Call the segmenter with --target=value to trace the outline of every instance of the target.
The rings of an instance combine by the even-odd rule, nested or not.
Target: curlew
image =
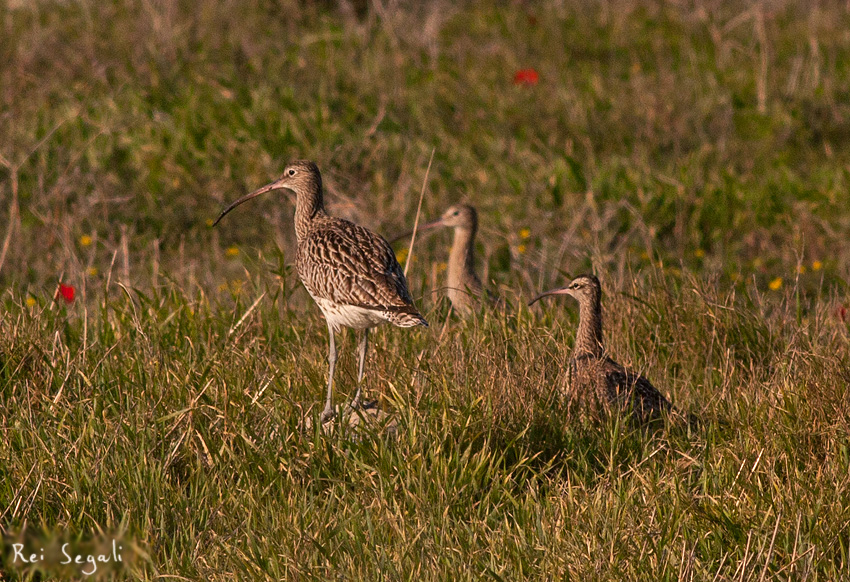
[[[597,277],[590,275],[579,275],[566,286],[542,293],[532,300],[529,306],[545,296],[567,294],[579,302],[579,324],[574,347],[568,366],[567,390],[571,398],[595,398],[593,404],[616,408],[624,408],[633,412],[638,420],[643,421],[659,415],[663,411],[674,410],[669,401],[644,377],[625,368],[607,355],[603,340],[601,308],[601,286]]]
[[[419,232],[442,227],[454,228],[454,237],[447,266],[447,294],[454,309],[464,316],[469,316],[475,308],[476,300],[484,294],[481,282],[475,272],[474,265],[474,244],[478,226],[477,213],[474,207],[460,204],[452,206],[445,211],[439,219],[423,225],[418,228]],[[396,238],[402,238],[411,234],[411,232]]]
[[[301,281],[322,312],[327,322],[329,337],[327,394],[321,419],[323,423],[335,416],[332,401],[334,373],[337,359],[335,335],[344,327],[362,331],[358,347],[359,361],[356,393],[350,405],[351,409],[359,407],[369,329],[388,322],[399,327],[428,326],[427,322],[416,308],[410,295],[405,277],[390,245],[383,237],[349,221],[329,215],[324,209],[321,174],[313,161],[295,161],[286,166],[279,179],[240,198],[228,206],[216,220],[216,224],[229,212],[246,201],[273,190],[286,189],[295,193],[296,270]]]

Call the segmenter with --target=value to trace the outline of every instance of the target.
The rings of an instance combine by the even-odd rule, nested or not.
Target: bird
[[[356,393],[348,408],[353,410],[359,406],[369,332],[371,328],[387,323],[403,328],[420,326],[427,327],[428,323],[415,306],[404,274],[389,243],[380,235],[347,220],[329,215],[324,208],[321,174],[315,161],[297,160],[286,165],[282,175],[276,180],[234,201],[219,216],[214,225],[233,209],[247,201],[270,191],[284,189],[295,193],[296,270],[300,280],[321,311],[327,323],[329,335],[327,394],[320,420],[323,424],[335,416],[332,400],[334,375],[337,358],[335,335],[345,327],[362,331],[358,345],[359,361]]]
[[[567,378],[567,389],[570,400],[590,397],[595,400],[589,403],[595,407],[601,406],[632,411],[638,421],[643,422],[659,416],[663,412],[670,412],[676,410],[667,399],[644,377],[626,368],[607,355],[603,339],[601,304],[601,287],[598,277],[586,274],[575,278],[566,286],[542,292],[528,304],[532,305],[543,297],[566,294],[576,299],[579,305],[579,324],[572,354],[568,363]]]
[[[475,271],[474,246],[478,225],[477,212],[475,208],[469,205],[459,204],[449,207],[438,219],[420,226],[417,230],[422,231],[443,227],[454,228],[454,237],[447,266],[447,294],[454,309],[465,317],[472,314],[476,306],[476,300],[484,295],[482,284]],[[394,241],[412,234],[407,233],[398,237]]]

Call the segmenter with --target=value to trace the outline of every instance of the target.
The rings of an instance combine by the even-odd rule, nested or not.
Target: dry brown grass
[[[135,560],[118,575],[128,579],[482,579],[837,580],[849,576],[850,330],[846,321],[849,238],[850,14],[845,3],[623,1],[508,5],[382,2],[336,6],[307,2],[44,2],[0,5],[0,318],[0,517],[8,578],[51,579],[80,575],[50,564],[37,574],[9,563],[9,544],[18,539],[82,543],[116,535],[134,548]],[[432,325],[428,333],[380,330],[367,366],[367,386],[402,423],[398,440],[301,434],[301,411],[319,400],[326,373],[324,325],[292,272],[293,238],[289,203],[270,197],[210,228],[222,204],[275,176],[288,158],[313,157],[323,170],[330,210],[391,236],[410,228],[431,152],[435,152],[422,209],[426,219],[461,200],[479,207],[481,273],[507,306],[464,323],[449,315],[439,290],[448,234],[419,239],[409,271],[414,293]],[[606,338],[617,359],[647,375],[677,406],[704,418],[698,427],[569,422],[555,398],[578,314],[568,301],[528,310],[524,302],[537,291],[591,269],[603,280]],[[353,339],[344,337],[339,372],[340,398],[354,386]],[[541,75],[537,86],[513,86],[513,73],[530,66]],[[53,300],[59,280],[78,290],[73,305]]]

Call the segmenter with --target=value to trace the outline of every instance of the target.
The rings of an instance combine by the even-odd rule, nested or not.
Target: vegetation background
[[[329,579],[837,580],[850,578],[850,87],[850,5],[842,1],[603,0],[530,2],[210,0],[1,0],[0,15],[0,506],[5,579],[43,580],[82,577],[49,561],[28,568],[11,561],[11,543],[96,549],[117,537],[128,560],[110,575],[133,580]],[[390,236],[411,227],[431,152],[435,152],[422,209],[427,219],[460,200],[480,209],[479,271],[508,307],[464,322],[451,315],[440,290],[449,234],[421,237],[410,260],[411,287],[432,328],[421,331],[386,329],[377,332],[367,367],[367,388],[400,421],[399,433],[302,433],[302,414],[321,400],[326,374],[326,327],[293,272],[292,207],[283,195],[259,199],[210,228],[222,205],[277,176],[289,158],[314,158],[324,173],[328,209]],[[591,269],[603,279],[607,338],[617,358],[643,372],[678,405],[705,419],[701,426],[636,428],[618,419],[596,424],[567,419],[555,396],[576,323],[575,306],[564,299],[530,310],[523,305],[535,292]],[[343,337],[337,400],[351,396],[355,377],[354,339]]]

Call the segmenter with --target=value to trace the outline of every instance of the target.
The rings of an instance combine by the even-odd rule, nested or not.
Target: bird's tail
[[[421,326],[428,327],[428,324],[422,315],[417,312],[407,313],[392,312],[388,314],[388,318],[391,323],[396,326],[405,328],[410,327]]]
[[[385,318],[391,323],[396,326],[405,328],[410,327],[421,326],[428,327],[428,323],[413,305],[411,304],[400,306],[386,306],[381,309]]]

